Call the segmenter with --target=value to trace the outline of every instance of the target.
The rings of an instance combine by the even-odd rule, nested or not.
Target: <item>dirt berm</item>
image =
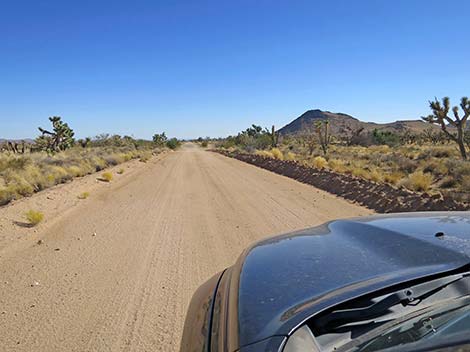
[[[296,180],[311,185],[328,192],[358,203],[380,213],[388,213],[392,212],[466,210],[470,209],[470,205],[458,202],[446,196],[412,192],[403,188],[398,188],[388,184],[382,184],[345,174],[341,174],[327,170],[314,168],[305,166],[295,161],[288,161],[273,159],[251,154],[221,151],[216,151],[222,154]]]

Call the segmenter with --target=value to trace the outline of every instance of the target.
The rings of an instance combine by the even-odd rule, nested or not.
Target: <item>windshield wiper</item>
[[[336,310],[318,319],[315,325],[326,327],[339,326],[353,322],[359,322],[380,317],[388,313],[389,309],[399,304],[404,306],[411,305],[415,306],[427,298],[433,295],[443,289],[451,285],[456,285],[456,291],[457,295],[455,298],[470,294],[470,273],[463,273],[441,278],[409,287],[395,292],[388,295],[379,301],[369,306],[365,307]]]

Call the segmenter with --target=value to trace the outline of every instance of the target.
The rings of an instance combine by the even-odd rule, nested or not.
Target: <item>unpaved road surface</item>
[[[209,277],[233,263],[245,246],[267,236],[315,225],[331,219],[369,214],[370,211],[311,187],[233,159],[186,145],[180,151],[169,153],[159,161],[146,165],[125,179],[115,181],[46,224],[34,229],[18,228],[19,233],[10,233],[15,227],[4,226],[0,228],[11,241],[0,251],[0,351],[177,351],[187,306],[194,290]],[[11,212],[24,205],[20,202],[0,212]],[[63,187],[73,189],[75,181]]]

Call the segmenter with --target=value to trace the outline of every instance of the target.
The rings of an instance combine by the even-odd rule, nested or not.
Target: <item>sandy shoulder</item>
[[[142,172],[165,157],[169,153],[165,151],[145,163],[135,159],[83,177],[75,178],[69,182],[52,187],[25,198],[20,199],[0,208],[0,258],[11,255],[18,249],[23,248],[39,241],[47,230],[51,226],[73,209],[84,207],[93,199],[117,187],[121,187],[138,176]],[[24,214],[30,209],[44,213],[44,221],[34,227],[28,227]],[[114,179],[110,183],[99,181],[100,177],[103,172],[111,172]],[[79,199],[78,196],[84,192],[88,192],[90,196],[86,199]],[[125,170],[123,174],[116,173],[121,169]]]

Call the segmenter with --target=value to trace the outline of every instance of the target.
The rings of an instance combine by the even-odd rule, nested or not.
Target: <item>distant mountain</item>
[[[382,123],[364,122],[352,116],[342,113],[334,113],[333,112],[318,110],[309,110],[285,126],[277,131],[282,135],[295,135],[307,133],[313,130],[316,121],[329,120],[331,133],[339,135],[348,133],[362,128],[366,131],[371,131],[375,129],[389,131],[397,133],[402,133],[408,130],[414,132],[420,132],[431,126],[439,130],[439,126],[433,126],[421,120],[405,120],[388,123]]]
[[[13,143],[20,143],[24,141],[25,143],[30,144],[34,143],[34,140],[29,138],[21,139],[6,139],[0,138],[0,144],[3,144],[9,142],[9,141]]]

